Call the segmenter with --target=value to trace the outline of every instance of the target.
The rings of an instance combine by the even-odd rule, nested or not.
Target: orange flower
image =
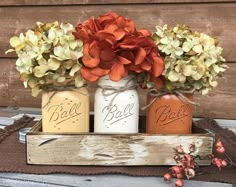
[[[82,77],[88,81],[93,82],[97,81],[101,77],[109,74],[110,79],[114,81],[118,81],[130,72],[140,73],[144,71],[150,72],[154,77],[158,77],[162,72],[164,68],[164,64],[162,58],[159,56],[157,47],[150,37],[150,33],[146,30],[137,31],[132,20],[125,18],[114,13],[110,13],[100,16],[96,19],[93,17],[86,21],[76,27],[76,32],[73,33],[75,37],[83,41],[84,45],[82,62],[83,60],[84,67],[82,67],[80,72]]]

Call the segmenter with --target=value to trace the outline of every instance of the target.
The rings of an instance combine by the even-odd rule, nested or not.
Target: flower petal
[[[121,44],[120,46],[121,48],[126,50],[127,48],[127,50],[136,48],[137,46],[135,41],[134,43],[126,44]]]
[[[141,64],[144,60],[146,56],[146,52],[143,48],[139,48],[137,53],[136,56],[135,61],[135,65]]]
[[[139,73],[143,72],[143,69],[139,66],[141,65],[136,65],[132,64],[127,67],[128,69],[128,71],[133,72]]]
[[[111,71],[109,70],[104,69],[97,67],[92,69],[91,68],[91,73],[99,77],[101,77],[106,75]]]
[[[145,60],[144,61],[141,65],[140,65],[143,70],[150,71],[152,66],[151,67],[151,63],[149,61]]]
[[[109,69],[110,70],[114,63],[115,65],[116,61],[112,60],[113,61],[102,61],[99,63],[99,67],[103,69]]]
[[[132,36],[130,37],[126,37],[126,39],[122,42],[119,44],[119,47],[126,50],[127,48],[127,50],[132,49],[133,49],[137,48],[138,44],[137,46],[137,37],[136,36]]]
[[[123,63],[124,64],[130,64],[132,62],[126,58],[119,56],[118,57],[119,61]]]
[[[152,81],[154,84],[156,89],[158,89],[162,88],[162,87],[164,83],[164,77],[159,78],[161,77],[153,77],[152,75]]]
[[[116,40],[121,40],[125,35],[126,34],[124,30],[118,29],[113,32],[113,33],[115,36]]]
[[[129,19],[127,19],[126,22],[126,26],[125,30],[130,33],[131,33],[135,32],[136,28],[135,29],[135,25],[133,21]]]
[[[115,35],[112,33],[110,33],[106,31],[99,31],[96,33],[96,37],[100,40],[107,40],[114,41],[115,39]]]
[[[151,35],[149,31],[145,29],[142,29],[137,31],[139,32],[144,36],[148,36],[149,37]]]
[[[125,69],[123,64],[119,62],[116,63],[112,66],[111,71],[109,76],[112,81],[118,81],[123,77],[125,73]]]
[[[84,42],[86,42],[90,39],[88,33],[87,29],[82,25],[81,24],[76,27],[76,32],[73,32],[73,35],[76,37],[74,38],[80,39]]]
[[[71,69],[69,74],[72,78],[73,77],[75,73],[79,71],[81,67],[81,65],[77,64],[75,64]]]
[[[114,51],[111,49],[107,48],[107,49],[101,51],[100,56],[101,60],[104,61],[112,61],[114,59],[115,55]]]
[[[107,33],[112,33],[119,28],[118,27],[116,24],[108,24],[110,25],[106,25],[104,29],[104,31],[109,32]]]
[[[164,62],[162,58],[160,57],[153,57],[152,71],[152,75],[155,77],[156,77],[160,76],[164,69]]]
[[[89,20],[89,25],[91,29],[94,33],[98,31],[99,29],[100,31],[99,24],[97,24],[97,20],[93,18],[95,17],[93,15]]]
[[[116,19],[116,23],[118,27],[123,29],[126,25],[126,21],[124,17],[122,16],[118,16]]]
[[[84,67],[83,66],[80,70],[80,73],[82,77],[86,80],[90,82],[96,82],[99,78],[99,77],[91,73],[91,69]]]
[[[94,58],[90,56],[89,51],[89,45],[87,42],[84,46],[83,52],[83,56],[82,60],[85,66],[88,67],[93,68],[91,67],[96,67],[99,63],[100,62],[99,58]],[[93,53],[92,49],[91,52]]]
[[[100,53],[100,49],[98,45],[98,42],[94,41],[89,45],[89,55],[94,58],[99,58]]]
[[[122,52],[120,56],[122,56],[122,57],[127,59],[131,61],[132,62],[134,62],[135,56],[134,58],[134,54],[130,51],[125,51],[123,52]]]

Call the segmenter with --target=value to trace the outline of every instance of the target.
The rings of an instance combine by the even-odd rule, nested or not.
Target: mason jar
[[[42,132],[57,132],[62,133],[67,132],[89,132],[89,95],[88,91],[86,87],[79,88],[65,88],[65,90],[60,88],[53,90],[44,91],[42,95]]]
[[[193,105],[190,103],[182,99],[178,95],[174,94],[167,94],[162,96],[161,96],[154,101],[147,109],[146,114],[146,132],[150,134],[191,134],[192,132],[192,115]],[[183,94],[186,99],[192,102],[193,100],[193,94]],[[152,102],[154,98],[153,97],[149,95],[147,100],[147,104],[148,103]]]
[[[98,82],[98,87],[95,93],[94,110],[94,132],[101,133],[138,133],[139,106],[139,101],[138,94],[136,88],[136,83],[134,75],[128,75],[119,81],[115,82],[109,79],[109,76],[105,76],[101,78]]]

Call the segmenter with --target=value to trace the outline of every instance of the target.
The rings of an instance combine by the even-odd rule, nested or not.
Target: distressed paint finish
[[[189,144],[194,143],[197,149],[196,155],[204,156],[212,152],[213,137],[209,134],[205,133],[200,134],[182,135],[159,135],[137,134],[122,135],[122,134],[111,135],[107,134],[46,134],[39,131],[40,128],[39,123],[27,136],[27,160],[29,164],[38,164],[69,165],[107,165],[111,166],[128,165],[172,165],[176,162],[172,159],[175,153],[173,148],[181,144],[186,149],[188,148]],[[210,165],[210,160],[202,160],[198,162],[201,165]]]

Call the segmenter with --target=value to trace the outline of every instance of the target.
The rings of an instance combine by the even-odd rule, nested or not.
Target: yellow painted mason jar
[[[86,87],[79,88],[74,88],[63,90],[44,91],[42,95],[42,132],[59,132],[61,133],[66,132],[89,132],[89,95],[88,91]]]

